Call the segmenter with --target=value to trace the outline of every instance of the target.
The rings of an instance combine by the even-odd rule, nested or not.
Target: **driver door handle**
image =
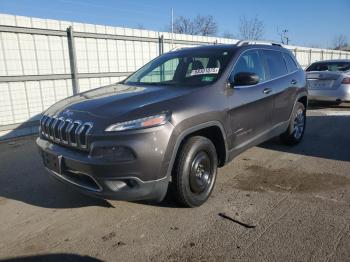
[[[268,94],[272,92],[272,89],[270,88],[265,88],[263,91],[264,94]]]
[[[292,85],[296,85],[297,84],[297,80],[292,80],[291,83]]]

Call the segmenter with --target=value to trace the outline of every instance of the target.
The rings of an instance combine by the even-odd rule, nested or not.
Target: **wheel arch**
[[[177,138],[172,155],[168,168],[168,175],[170,175],[174,165],[177,156],[179,151],[182,147],[188,138],[197,135],[206,137],[212,141],[217,151],[219,163],[218,164],[219,167],[223,166],[227,161],[228,157],[228,147],[226,137],[226,133],[224,128],[221,122],[217,121],[211,121],[199,124],[187,129],[180,134]]]
[[[305,109],[307,109],[308,103],[308,99],[306,94],[302,94],[298,97],[297,102],[303,103],[302,104],[304,105]]]
[[[291,111],[289,115],[289,117],[288,121],[290,121],[293,113],[295,109],[295,107],[297,103],[297,102],[301,102],[305,107],[305,109],[307,109],[308,101],[308,95],[307,91],[303,91],[305,92],[300,92],[297,96],[294,102],[294,104]]]

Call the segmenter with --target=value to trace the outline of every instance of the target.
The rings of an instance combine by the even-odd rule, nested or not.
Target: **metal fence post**
[[[310,49],[309,52],[309,59],[308,63],[310,66],[312,59],[312,49]]]
[[[71,74],[72,84],[73,94],[75,94],[79,93],[79,84],[76,59],[76,54],[74,38],[74,34],[73,27],[71,26],[67,28],[67,37],[68,41],[69,57],[70,62]]]
[[[162,55],[164,52],[164,37],[162,34],[159,38],[159,55]]]

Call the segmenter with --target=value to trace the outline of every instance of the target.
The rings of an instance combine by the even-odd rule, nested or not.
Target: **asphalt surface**
[[[202,207],[191,209],[177,207],[170,199],[160,204],[97,200],[78,193],[53,179],[45,172],[34,143],[34,136],[0,143],[0,260],[13,261],[199,261],[350,261],[350,103],[334,107],[314,105],[308,113],[306,134],[302,143],[294,147],[283,146],[277,138],[247,151],[220,170],[212,197]]]

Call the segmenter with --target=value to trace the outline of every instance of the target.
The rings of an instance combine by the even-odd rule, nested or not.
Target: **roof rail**
[[[172,52],[185,49],[190,48],[195,46],[184,46],[180,47],[176,47],[168,51],[171,52]]]
[[[237,46],[251,45],[255,44],[268,45],[278,46],[282,47],[282,45],[281,44],[268,41],[254,40],[241,40],[236,43]]]
[[[168,51],[171,52],[177,51],[185,48],[181,47],[174,47],[176,48],[172,48],[172,49]]]

